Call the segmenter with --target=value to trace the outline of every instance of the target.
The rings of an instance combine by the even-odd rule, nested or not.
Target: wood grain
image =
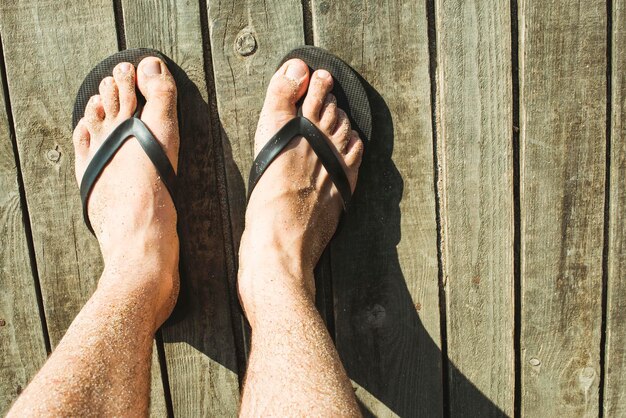
[[[217,2],[208,1],[208,22],[213,73],[217,108],[219,112],[219,130],[221,137],[223,170],[221,174],[223,206],[227,212],[225,234],[231,241],[226,249],[231,294],[236,294],[237,260],[240,239],[243,231],[246,202],[246,182],[254,157],[254,136],[259,115],[264,99],[267,86],[281,59],[288,51],[304,43],[301,1],[297,0],[228,0]],[[253,40],[254,48],[243,55],[236,50],[237,39]],[[247,357],[249,334],[244,331],[244,357]],[[246,328],[245,321],[241,315],[241,323],[235,325],[242,329]],[[233,299],[233,303],[238,306],[237,301]]]
[[[165,393],[163,383],[162,371],[158,355],[157,340],[153,342],[152,354],[151,375],[151,381],[150,400],[149,411],[150,417],[156,418],[167,416],[167,406]]]
[[[604,403],[604,417],[626,416],[626,41],[626,2],[622,0],[613,1],[612,38],[611,122],[610,169],[610,193],[608,227],[608,263],[606,345]]]
[[[218,139],[211,136],[210,110],[208,104],[208,90],[204,68],[203,43],[198,1],[180,2],[172,0],[122,0],[127,47],[146,47],[158,49],[174,60],[190,78],[179,89],[180,106],[181,146],[179,173],[179,197],[178,208],[181,245],[182,303],[186,305],[187,313],[181,321],[165,327],[163,333],[174,414],[178,416],[233,416],[237,414],[239,402],[239,387],[236,362],[236,353],[231,322],[223,236],[216,178],[216,149]]]
[[[484,3],[479,1],[436,0],[437,63],[437,97],[438,145],[440,172],[442,259],[447,309],[447,349],[449,361],[449,404],[451,416],[464,416],[469,409],[477,417],[512,415],[515,377],[514,362],[513,238],[514,234],[513,203],[511,25],[509,2]]]
[[[328,49],[353,66],[372,86],[367,88],[373,111],[373,140],[367,145],[351,210],[331,248],[332,276],[335,300],[337,346],[348,373],[360,389],[356,392],[364,409],[377,416],[440,416],[442,412],[441,354],[433,157],[427,21],[424,3],[389,0],[332,2],[323,0],[314,0],[311,4],[315,45]]]
[[[583,2],[572,8],[571,2],[556,0],[537,2],[522,0],[519,5],[520,144],[521,278],[521,416],[597,416],[599,408],[600,353],[604,195],[605,179],[606,105],[606,3],[598,0]]]
[[[101,1],[88,5],[78,1],[68,2],[66,8],[74,7],[74,14],[58,13],[56,1],[23,1],[2,3],[0,17],[8,81],[14,117],[16,136],[29,211],[37,263],[51,342],[53,346],[57,344],[72,320],[93,291],[102,266],[100,253],[96,241],[82,224],[79,196],[73,169],[71,134],[71,112],[76,92],[84,75],[99,61],[116,49],[113,15],[109,2]],[[47,151],[56,150],[60,155],[58,161],[47,159]],[[91,34],[97,34],[93,42],[84,42],[88,27]]]
[[[67,1],[63,3],[63,13],[59,13],[59,3],[54,1],[22,0],[0,4],[0,30],[3,36],[6,69],[21,167],[28,206],[36,259],[50,341],[53,348],[60,340],[71,322],[94,290],[102,269],[102,263],[98,244],[83,224],[79,195],[74,173],[71,134],[71,114],[76,93],[83,78],[94,65],[117,49],[112,3],[104,0],[86,3],[81,1]],[[164,395],[157,376],[151,397],[156,405],[164,405],[158,399]],[[160,376],[156,353],[153,357],[153,375]],[[59,152],[59,158],[47,158],[50,150]]]
[[[46,359],[45,339],[36,298],[35,280],[33,276],[27,239],[29,239],[24,222],[24,208],[21,204],[18,181],[18,169],[11,139],[4,95],[0,94],[0,241],[0,345],[0,416],[4,416],[10,406]],[[4,91],[4,85],[0,76],[0,91]]]

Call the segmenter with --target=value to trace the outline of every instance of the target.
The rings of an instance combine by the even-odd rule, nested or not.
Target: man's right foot
[[[311,297],[314,295],[313,268],[335,232],[343,206],[340,194],[306,139],[300,137],[294,139],[270,165],[257,184],[249,201],[246,212],[245,228],[240,248],[239,294],[248,315],[275,285],[303,290]],[[364,145],[353,129],[344,110],[338,109],[335,97],[330,93],[333,85],[332,75],[324,70],[317,70],[311,76],[307,65],[299,59],[292,59],[283,64],[271,80],[261,114],[255,138],[256,154],[283,125],[297,115],[296,103],[307,92],[302,105],[302,113],[325,134],[345,171],[353,192],[355,188]],[[261,275],[248,274],[250,270],[258,270],[261,265],[283,267],[294,280],[289,283],[275,283],[277,275],[268,275],[269,281],[260,279]]]
[[[140,288],[147,298],[149,292],[154,298],[156,329],[171,313],[178,291],[178,267],[179,245],[176,227],[177,216],[171,196],[162,183],[154,165],[136,140],[131,138],[116,153],[95,184],[88,205],[89,216],[102,251],[106,269],[114,269],[124,277],[117,283],[104,283],[109,275],[104,275],[98,287],[108,286],[115,292],[135,292]],[[76,175],[79,184],[91,159],[110,133],[121,123],[132,116],[137,106],[136,87],[145,96],[146,102],[140,117],[162,146],[174,168],[177,167],[179,139],[176,104],[176,84],[166,65],[155,56],[141,60],[136,70],[129,62],[116,65],[112,75],[103,79],[99,87],[99,94],[92,97],[87,105],[84,116],[77,125],[73,133]]]

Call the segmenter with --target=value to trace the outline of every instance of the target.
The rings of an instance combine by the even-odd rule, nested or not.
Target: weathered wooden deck
[[[164,328],[155,342],[152,405],[153,416],[235,416],[247,350],[243,322],[235,305],[236,257],[245,204],[244,182],[253,156],[252,139],[266,84],[282,54],[303,43],[326,47],[352,64],[370,82],[374,111],[374,138],[367,150],[353,209],[318,274],[323,280],[319,300],[364,410],[375,416],[626,416],[626,121],[626,0],[547,1],[257,0],[7,0],[0,3],[1,64],[0,133],[0,413],[5,411],[43,362],[94,289],[102,266],[97,244],[83,224],[73,166],[71,114],[75,93],[88,69],[119,48],[152,47],[164,51],[186,71],[194,84],[183,88],[181,174],[185,197],[180,211],[186,284],[191,312],[180,324]],[[238,38],[256,43],[253,51],[237,50]]]

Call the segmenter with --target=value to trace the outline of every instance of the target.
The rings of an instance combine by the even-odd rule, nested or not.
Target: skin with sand
[[[136,141],[130,140],[118,151],[97,182],[89,200],[89,215],[103,254],[105,266],[96,291],[77,316],[51,356],[13,406],[8,416],[147,416],[149,409],[150,367],[153,335],[171,312],[178,293],[178,242],[175,207],[151,162]],[[279,415],[360,416],[354,391],[314,303],[313,268],[335,231],[342,208],[341,196],[305,139],[296,137],[270,166],[257,185],[246,211],[246,226],[240,247],[239,296],[252,328],[251,351],[240,411],[241,416]],[[78,183],[96,150],[119,123],[132,116],[136,106],[135,85],[147,99],[141,118],[163,147],[175,170],[178,158],[179,138],[176,110],[176,84],[164,63],[154,57],[144,59],[136,69],[129,63],[120,63],[100,85],[99,95],[92,97],[73,135]],[[354,189],[364,146],[331,93],[333,79],[327,71],[319,70],[312,74],[301,60],[287,61],[272,78],[261,114],[255,139],[257,153],[273,134],[296,115],[296,103],[305,93],[303,112],[328,138]]]

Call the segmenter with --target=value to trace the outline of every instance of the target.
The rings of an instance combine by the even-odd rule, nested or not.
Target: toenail
[[[121,72],[126,73],[130,72],[131,68],[131,64],[129,63],[122,63],[119,68]]]
[[[317,72],[317,76],[322,79],[328,79],[332,76],[331,75],[328,71],[324,70],[318,70]]]
[[[290,79],[296,81],[300,81],[306,74],[306,69],[304,65],[300,64],[290,64],[287,68],[285,75]]]
[[[144,64],[142,68],[143,73],[147,75],[156,75],[161,73],[161,69],[160,62],[157,60],[150,60]]]

